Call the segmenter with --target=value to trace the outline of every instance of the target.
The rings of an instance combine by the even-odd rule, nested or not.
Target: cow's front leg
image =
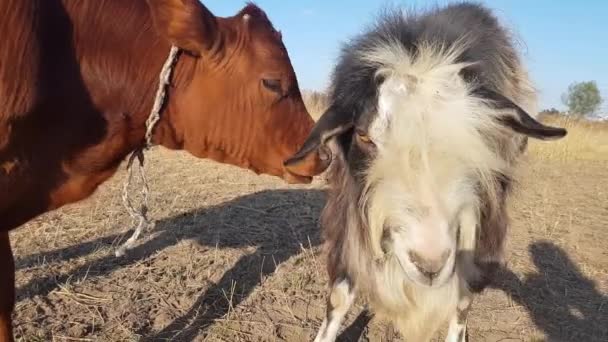
[[[336,338],[341,325],[348,311],[352,305],[355,299],[355,292],[351,282],[345,277],[337,279],[331,289],[329,295],[327,302],[327,307],[326,316],[322,324],[314,341],[317,342],[333,342]]]
[[[9,239],[9,235],[8,230],[4,232],[0,232],[0,342],[13,342],[12,325],[12,316],[15,300],[15,272],[14,261]]]

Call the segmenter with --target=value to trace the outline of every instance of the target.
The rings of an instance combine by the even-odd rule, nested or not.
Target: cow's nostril
[[[421,254],[415,251],[410,251],[409,256],[411,261],[415,266],[418,270],[418,271],[431,280],[437,276],[441,271],[445,265],[450,255],[450,251],[446,250],[437,258],[430,258],[422,256]]]

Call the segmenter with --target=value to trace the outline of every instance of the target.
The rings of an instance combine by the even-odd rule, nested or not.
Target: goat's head
[[[397,263],[412,281],[423,286],[441,286],[452,276],[457,253],[463,239],[475,239],[475,236],[459,237],[461,223],[466,215],[477,215],[481,199],[491,198],[500,176],[510,172],[510,160],[527,136],[542,139],[557,138],[566,135],[565,130],[546,126],[538,122],[521,108],[500,94],[465,80],[465,71],[472,65],[455,60],[459,51],[420,46],[415,57],[399,46],[388,44],[372,48],[359,46],[346,53],[334,73],[330,107],[319,120],[304,146],[286,165],[296,165],[310,154],[332,151],[335,167],[341,168],[343,179],[332,181],[341,185],[336,189],[345,203],[334,207],[343,210],[355,209],[342,224],[359,226],[352,231],[363,231],[368,255]]]

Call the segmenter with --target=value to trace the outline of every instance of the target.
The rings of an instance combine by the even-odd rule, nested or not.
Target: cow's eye
[[[282,95],[282,90],[281,81],[278,79],[263,79],[262,82],[263,86],[267,89],[280,95]]]

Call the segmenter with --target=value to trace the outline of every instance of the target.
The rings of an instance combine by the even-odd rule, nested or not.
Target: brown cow
[[[169,149],[183,149],[196,156],[234,165],[261,173],[279,176],[292,183],[305,183],[326,166],[326,161],[319,155],[286,172],[282,160],[295,153],[314,124],[303,103],[295,75],[280,35],[260,8],[250,4],[233,17],[217,18],[197,0],[104,0],[88,1],[66,0],[0,0],[0,191],[0,341],[12,341],[11,316],[14,304],[14,267],[8,232],[40,214],[86,198],[103,182],[113,175],[125,156],[143,145],[147,119],[155,98],[159,73],[173,45],[180,49],[173,71],[171,82],[152,141]]]

